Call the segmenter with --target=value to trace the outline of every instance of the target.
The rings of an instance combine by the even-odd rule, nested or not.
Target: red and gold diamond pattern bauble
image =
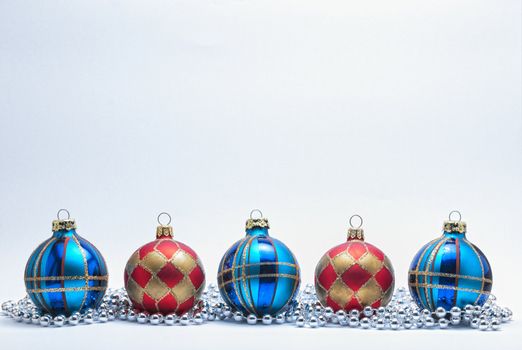
[[[364,242],[363,229],[349,228],[348,241],[331,249],[323,255],[316,268],[315,275],[315,284],[317,296],[322,305],[331,307],[334,311],[343,310],[347,311],[354,309],[361,310],[367,305],[375,308],[386,305],[392,297],[394,286],[394,272],[391,262],[381,250],[371,244]]]
[[[191,309],[199,299],[205,285],[205,274],[201,261],[195,252],[188,246],[172,239],[172,226],[159,226],[157,230],[157,239],[144,245],[133,253],[127,263],[124,274],[125,286],[129,297],[134,307],[139,310],[154,313],[182,315]]]

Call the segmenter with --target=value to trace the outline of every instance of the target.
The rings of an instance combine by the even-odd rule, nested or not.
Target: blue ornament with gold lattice
[[[100,303],[107,288],[108,280],[107,266],[101,254],[95,246],[77,234],[75,221],[69,217],[65,219],[60,219],[60,213],[65,212],[69,215],[68,210],[62,209],[58,213],[58,220],[54,220],[52,224],[53,235],[37,247],[28,260],[26,265],[24,278],[27,293],[35,305],[43,312],[53,315],[68,315],[88,309],[97,307]]]
[[[274,316],[281,312],[295,298],[300,282],[300,270],[296,258],[287,246],[277,239],[270,237],[268,232],[269,226],[268,220],[263,217],[260,211],[254,209],[246,223],[246,236],[232,245],[225,254],[220,262],[218,274],[218,284],[220,292],[225,302],[235,311],[239,311],[245,315],[255,315],[259,318],[268,315]],[[255,219],[251,216],[255,211],[259,212],[261,217]]]
[[[462,222],[458,211],[452,211],[448,221],[444,222],[443,235],[423,246],[415,256],[410,266],[409,273],[409,287],[412,297],[420,307],[433,311],[440,306],[449,311],[454,306],[462,308],[469,304],[474,305],[483,305],[489,297],[492,286],[492,273],[490,265],[486,257],[479,248],[466,239],[466,223]],[[451,220],[451,215],[455,213],[459,215],[459,221]]]

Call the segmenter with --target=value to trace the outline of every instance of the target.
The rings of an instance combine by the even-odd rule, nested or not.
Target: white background
[[[32,250],[51,234],[50,226],[58,208],[68,208],[79,225],[79,232],[99,247],[109,264],[111,287],[122,287],[124,264],[134,249],[155,237],[156,215],[163,210],[172,213],[176,238],[192,246],[200,255],[207,271],[207,282],[215,281],[217,263],[228,247],[243,235],[244,222],[252,208],[261,208],[272,224],[271,234],[289,244],[301,264],[303,282],[312,282],[315,265],[325,250],[344,241],[348,217],[355,212],[364,217],[366,240],[382,248],[393,261],[398,286],[405,285],[409,262],[421,245],[438,235],[449,210],[460,209],[469,229],[468,238],[482,249],[491,261],[494,277],[493,291],[501,304],[511,306],[517,319],[522,313],[520,269],[522,196],[521,1],[357,1],[293,0],[91,1],[1,1],[0,8],[0,255],[1,277],[0,300],[16,299],[24,295],[23,268]],[[107,343],[134,348],[149,342],[175,346],[205,348],[235,344],[244,348],[268,348],[267,343],[298,347],[379,345],[430,348],[443,346],[450,338],[488,348],[499,345],[513,349],[521,340],[518,320],[497,332],[445,331],[387,332],[374,333],[341,329],[302,330],[290,326],[256,327],[218,325],[182,328],[141,327],[125,323],[50,330],[24,326],[2,319],[0,323],[1,340],[11,348],[51,344],[57,339],[87,339],[77,348],[102,347]]]

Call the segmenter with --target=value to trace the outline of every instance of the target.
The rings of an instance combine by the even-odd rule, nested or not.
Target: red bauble
[[[375,308],[386,305],[392,297],[394,286],[394,272],[391,262],[382,251],[373,245],[365,242],[362,229],[353,229],[349,230],[348,241],[337,246],[326,252],[320,260],[315,270],[315,286],[318,299],[323,305],[331,307],[334,311],[343,310],[347,311],[353,309],[361,310],[367,305]]]
[[[157,239],[142,246],[133,253],[127,263],[124,276],[127,293],[134,307],[139,310],[154,313],[182,315],[191,309],[199,299],[205,285],[205,274],[201,261],[195,252],[189,247],[182,243],[172,239],[172,226],[159,226],[157,232]]]

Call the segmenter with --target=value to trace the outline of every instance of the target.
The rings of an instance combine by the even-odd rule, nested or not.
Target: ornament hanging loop
[[[173,229],[171,225],[170,227],[170,224],[172,220],[171,215],[166,212],[162,212],[157,216],[157,221],[159,225],[156,230],[156,237],[157,239],[162,238],[172,238],[173,234]],[[168,217],[168,221],[169,222],[163,223],[161,219],[164,215]]]
[[[462,217],[461,213],[456,210],[454,210],[449,213],[448,220],[444,221],[444,223],[443,228],[444,232],[448,232],[465,233],[467,228],[467,226],[465,222],[461,221]],[[453,220],[452,218],[453,214],[459,215],[458,216],[458,220]]]
[[[253,219],[254,220],[263,218],[263,214],[261,210],[257,209],[253,209],[250,213],[250,219]],[[260,215],[256,218],[254,218],[254,213],[258,213]]]
[[[57,219],[60,220],[69,220],[70,218],[70,212],[66,209],[59,209],[57,213]],[[67,214],[67,218],[63,218],[65,219],[60,218],[60,214],[62,213],[65,212]]]
[[[360,215],[356,214],[355,214],[351,216],[349,220],[350,227],[354,229],[360,229],[362,227],[363,223],[363,219]],[[353,220],[354,218],[358,218],[359,220],[359,224],[356,228],[353,224]]]
[[[454,210],[450,212],[448,216],[448,219],[451,221],[461,222],[462,217],[461,213],[457,210]],[[452,214],[457,214],[458,216],[458,220],[452,220]]]
[[[350,217],[349,222],[350,227],[348,229],[348,235],[347,239],[348,241],[353,240],[359,240],[364,241],[364,230],[361,228],[363,224],[363,220],[361,216],[357,214],[355,214]],[[359,219],[359,225],[356,227],[354,226],[353,221],[354,217]]]
[[[253,209],[250,213],[249,219],[246,222],[245,228],[248,230],[255,228],[269,228],[269,224],[267,219],[263,217],[263,213],[258,209]],[[256,213],[259,215],[254,215]]]
[[[162,212],[158,215],[157,220],[157,222],[162,226],[169,226],[172,220],[172,218],[170,214],[166,212]],[[167,216],[168,218],[168,222],[166,223],[162,223],[161,217],[163,216]]]

